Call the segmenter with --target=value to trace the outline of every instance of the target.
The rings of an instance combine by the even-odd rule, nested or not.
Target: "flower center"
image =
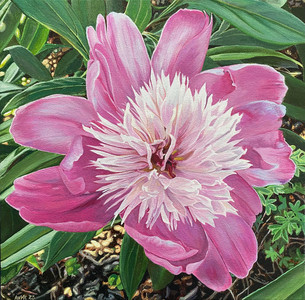
[[[153,166],[153,168],[157,170],[159,174],[161,173],[163,169],[171,178],[175,178],[176,176],[174,172],[175,169],[177,164],[177,160],[176,162],[173,153],[165,162],[165,153],[161,158],[158,153],[154,153],[151,158],[151,162]]]

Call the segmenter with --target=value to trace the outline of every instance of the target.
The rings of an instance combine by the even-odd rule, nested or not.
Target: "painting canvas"
[[[0,104],[1,112],[0,135],[1,253],[1,298],[6,299],[103,299],[238,300],[242,299],[291,300],[305,299],[304,233],[305,229],[305,2],[300,0],[13,0],[0,0]]]

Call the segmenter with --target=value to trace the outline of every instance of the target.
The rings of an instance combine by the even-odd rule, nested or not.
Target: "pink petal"
[[[247,276],[257,258],[257,243],[256,238],[250,226],[240,216],[229,213],[225,216],[219,216],[219,218],[215,220],[215,227],[208,225],[203,225],[206,233],[217,249],[229,271],[234,274],[239,278],[243,278]]]
[[[231,286],[232,282],[232,278],[217,249],[214,245],[212,241],[208,238],[208,250],[205,258],[200,265],[193,273],[198,279],[208,287],[216,291],[223,291],[227,289]]]
[[[294,176],[295,170],[295,165],[289,157],[290,157],[292,150],[288,144],[284,141],[283,133],[279,130],[275,131],[272,131],[257,135],[245,138],[240,144],[247,148],[247,152],[243,157],[251,162],[252,166],[250,169],[238,171],[238,174],[246,180],[250,185],[254,186],[277,185],[286,183]]]
[[[99,143],[96,139],[82,136],[77,136],[74,140],[69,151],[63,160],[60,165],[60,169],[61,173],[64,183],[72,194],[88,193],[92,193],[97,191],[100,187],[100,185],[96,183],[97,179],[97,176],[105,173],[105,171],[97,169],[92,162],[97,160],[99,156],[93,152],[95,146],[99,145]]]
[[[207,239],[204,231],[199,223],[194,223],[191,225],[186,223],[178,222],[178,226],[176,230],[170,231],[163,221],[159,218],[150,230],[148,230],[145,223],[146,221],[147,215],[138,223],[138,211],[134,210],[128,217],[125,222],[125,228],[128,234],[140,244],[143,246],[146,254],[152,261],[164,267],[174,274],[178,274],[181,272],[192,272],[195,265],[205,257],[207,249]]]
[[[16,115],[11,126],[11,132],[16,142],[22,145],[45,151],[63,154],[67,153],[75,136],[84,135],[88,135],[82,128],[83,125],[89,125],[92,120],[97,119],[97,116],[91,103],[86,99],[79,97],[63,95],[53,95],[23,106],[16,111]]]
[[[233,188],[230,192],[232,198],[234,202],[229,203],[238,210],[238,214],[251,226],[252,226],[256,219],[256,215],[260,213],[262,209],[262,205],[259,197],[256,192],[241,176],[237,175],[231,175],[226,178],[225,181],[231,188]]]
[[[20,211],[20,216],[27,221],[36,225],[46,226],[62,231],[83,232],[100,229],[110,221],[116,208],[109,209],[105,203],[105,199],[100,198],[100,193],[83,194],[75,196],[71,194],[62,181],[60,173],[59,167],[51,167],[24,176],[15,180],[15,189],[13,193],[7,197],[6,201],[12,206]]]
[[[90,26],[87,31],[90,48],[90,61],[88,65],[87,84],[87,89],[88,97],[93,103],[99,113],[104,116],[110,108],[111,114],[116,117],[121,116],[121,110],[125,108],[128,97],[133,97],[134,93],[133,90],[139,91],[139,88],[143,86],[150,78],[150,62],[142,36],[138,29],[128,16],[124,14],[110,13],[107,17],[107,31],[104,19],[100,14],[97,19],[97,27],[96,31]],[[116,108],[117,112],[113,112]]]
[[[172,77],[176,72],[180,72],[187,76],[192,77],[201,71],[206,53],[207,51],[212,27],[212,23],[207,15],[197,10],[191,10],[183,9],[171,16],[166,23],[162,32],[161,37],[152,57],[152,66],[155,73],[160,74],[163,70],[166,75],[170,74]]]
[[[217,68],[205,71],[197,75],[190,80],[190,85],[193,90],[197,89],[198,90],[205,84],[209,95],[213,93],[213,98],[214,102],[228,99],[228,103],[229,107],[236,107],[253,101],[266,100],[280,104],[285,96],[287,89],[283,75],[268,66],[252,64],[241,64],[239,65],[235,65]]]

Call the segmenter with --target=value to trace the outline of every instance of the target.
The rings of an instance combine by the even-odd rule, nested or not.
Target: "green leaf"
[[[129,0],[126,9],[125,14],[129,16],[134,22],[137,26],[141,33],[146,28],[152,16],[151,0]]]
[[[305,122],[305,101],[304,97],[305,93],[305,83],[300,80],[293,77],[288,74],[284,73],[283,74],[285,77],[285,82],[288,87],[288,90],[286,96],[285,94],[284,103],[282,103],[286,106],[287,110],[286,114],[291,117],[298,120]]]
[[[208,43],[212,46],[227,46],[231,45],[252,46],[257,46],[275,50],[279,50],[284,49],[287,47],[284,45],[277,45],[264,42],[256,39],[246,34],[235,28],[230,29],[216,35],[214,33],[211,37],[210,43]]]
[[[295,133],[287,129],[281,128],[280,130],[283,132],[285,140],[291,145],[295,145],[298,148],[303,149],[301,150],[305,151],[305,140],[301,137]]]
[[[286,300],[290,297],[300,289],[303,289],[303,294],[304,296],[305,276],[304,268],[305,266],[305,262],[303,262],[298,265],[292,269],[288,271],[279,277],[275,280],[263,287],[257,290],[248,296],[243,299],[246,300],[254,300],[269,299]],[[297,300],[299,298],[289,298]]]
[[[23,29],[20,41],[20,45],[26,48],[35,55],[39,52],[46,42],[48,38],[49,32],[49,30],[45,27],[37,22],[29,18],[27,18]]]
[[[19,24],[20,19],[21,15],[21,12],[16,5],[14,5],[11,1],[7,1],[4,5],[0,10],[0,53],[6,47],[14,35],[15,32]]]
[[[23,261],[13,264],[6,268],[3,268],[1,264],[1,283],[2,285],[5,284],[18,274],[22,268],[25,262],[26,261]]]
[[[0,201],[0,213],[1,219],[0,217],[1,231],[1,243],[2,243],[14,234],[19,230],[28,224],[19,216],[19,212],[10,206],[4,201]]]
[[[297,61],[284,54],[270,49],[266,49],[262,47],[252,46],[219,46],[221,47],[216,47],[208,50],[207,55],[215,61],[234,60],[238,60],[254,58],[259,57],[274,57],[279,58],[290,61],[298,65],[301,64]]]
[[[13,62],[8,68],[5,73],[5,75],[3,79],[3,82],[13,82],[17,80],[23,76],[24,74],[17,65],[17,64]]]
[[[111,12],[119,12],[123,13],[125,10],[126,5],[126,1],[124,0],[104,0],[106,7],[106,14],[109,14]]]
[[[280,7],[284,6],[284,4],[288,1],[286,0],[262,0],[260,1],[266,2],[276,7]]]
[[[95,236],[95,232],[56,232],[51,241],[47,249],[47,253],[44,265],[41,271],[44,271],[57,262],[63,259],[76,253],[89,241]]]
[[[147,268],[148,260],[145,255],[143,247],[136,242],[125,232],[122,244],[120,256],[120,275],[123,286],[129,299],[131,299],[136,291],[144,275]]]
[[[58,64],[55,70],[55,74],[54,77],[59,77],[74,73],[75,72],[81,67],[82,63],[82,57],[74,48],[66,53],[65,54],[58,63]]]
[[[86,26],[91,26],[95,27],[96,23],[97,15],[101,14],[105,16],[106,10],[106,5],[104,1],[90,0],[71,0],[71,4],[74,11],[84,28],[88,27]]]
[[[61,94],[83,96],[86,94],[86,90],[85,79],[81,78],[61,78],[59,79],[55,79],[51,81],[38,83],[30,87],[13,97],[7,104],[2,111],[2,115],[7,112],[20,106],[41,98],[54,94]]]
[[[173,2],[175,6],[180,7],[186,5],[190,8],[195,9],[199,9],[211,12],[229,22],[234,26],[246,34],[260,40],[270,43],[282,45],[291,45],[300,44],[305,42],[305,24],[290,13],[281,8],[275,7],[267,3],[256,0],[180,0]],[[162,13],[159,18],[163,17]]]
[[[19,161],[10,168],[1,178],[1,183],[0,192],[2,192],[6,189],[13,185],[15,179],[31,172],[59,164],[63,157],[63,156],[58,154],[38,151],[39,150],[35,150],[23,159]]]
[[[148,270],[150,277],[152,281],[154,291],[155,290],[160,290],[167,286],[173,279],[174,277],[174,275],[172,274],[167,270],[163,267],[156,264],[151,261],[149,261],[148,264]]]
[[[30,17],[43,25],[49,29],[57,33],[67,40],[87,61],[89,49],[84,28],[69,4],[67,0],[30,0],[32,1],[24,0],[12,0],[22,11],[26,15]]]
[[[10,53],[14,61],[23,72],[38,80],[43,80],[45,81],[53,79],[50,73],[47,69],[31,52],[22,46],[16,45],[18,46],[13,46],[6,48]]]
[[[13,264],[14,264],[25,259],[32,254],[36,252],[41,250],[48,245],[56,232],[51,229],[46,227],[42,227],[29,224],[22,229],[16,233],[11,237],[1,244],[1,267],[6,268]]]

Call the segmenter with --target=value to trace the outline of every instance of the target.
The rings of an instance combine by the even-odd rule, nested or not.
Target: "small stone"
[[[65,288],[63,294],[67,296],[68,297],[72,297],[72,291],[70,287],[66,287],[68,288]]]

